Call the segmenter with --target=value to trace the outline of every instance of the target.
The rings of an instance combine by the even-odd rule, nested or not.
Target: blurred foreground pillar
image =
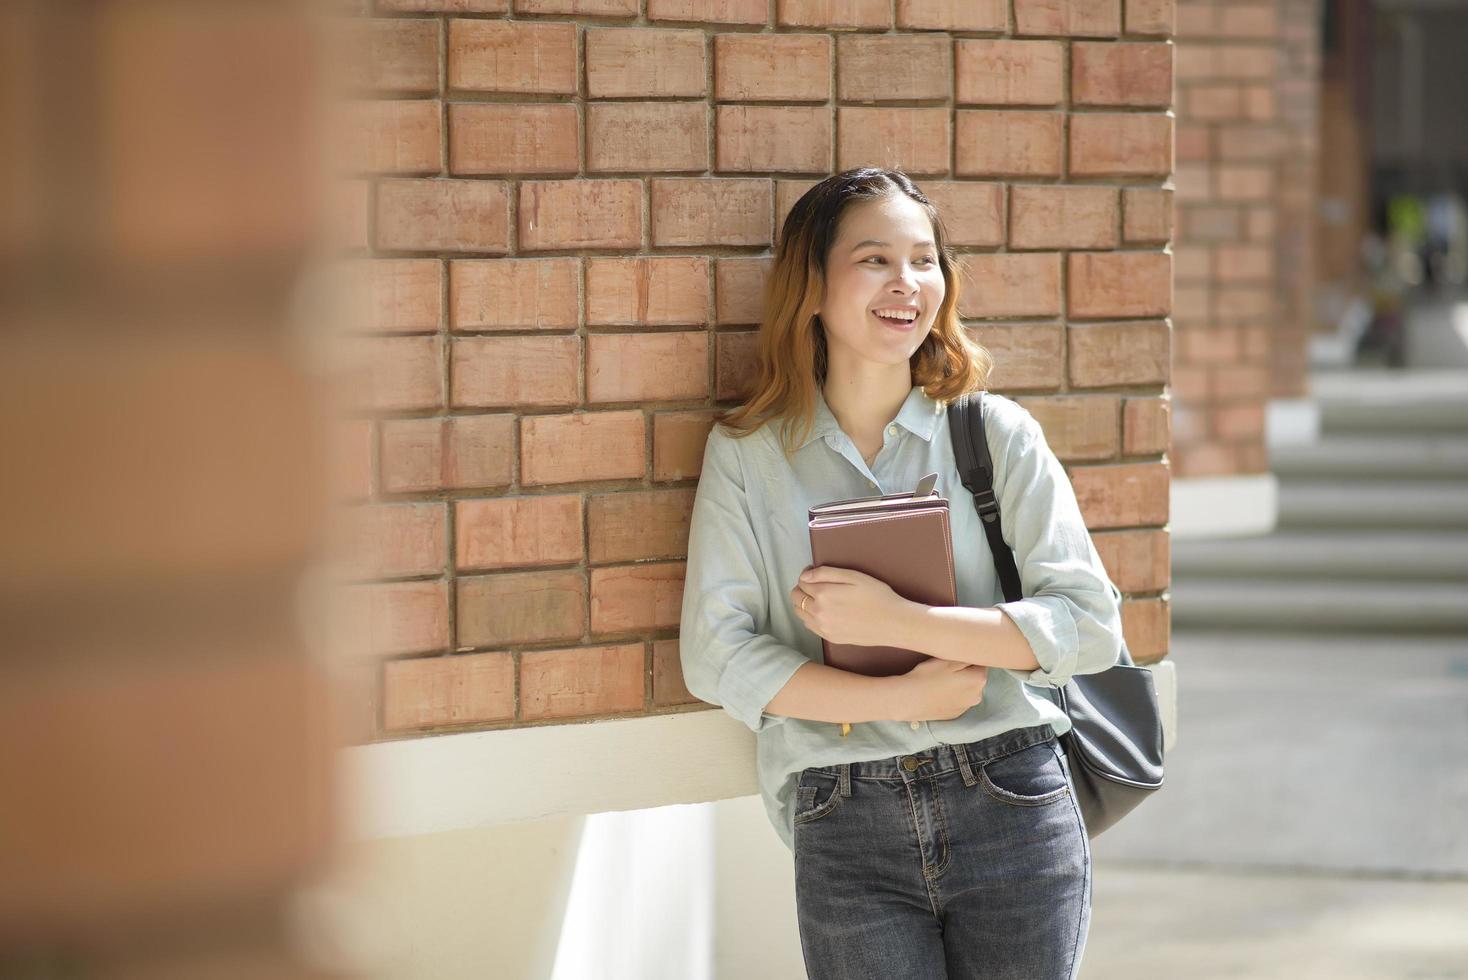
[[[308,581],[324,499],[321,408],[302,297],[305,272],[321,235],[317,167],[318,40],[306,8],[292,3],[38,3],[0,6],[0,650],[0,975],[31,977],[333,977],[293,899],[330,857],[333,841],[331,764],[337,737]]]

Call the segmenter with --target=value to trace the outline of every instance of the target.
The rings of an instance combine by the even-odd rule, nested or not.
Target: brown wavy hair
[[[756,377],[750,397],[740,406],[719,413],[713,421],[728,428],[733,438],[747,437],[769,420],[781,424],[781,446],[787,458],[813,427],[816,393],[827,380],[827,344],[824,326],[817,312],[824,298],[826,261],[842,214],[852,203],[903,194],[922,205],[930,218],[946,292],[929,334],[910,358],[912,384],[922,386],[926,394],[942,403],[987,385],[993,366],[992,354],[968,336],[959,319],[960,268],[937,209],[903,171],[877,168],[857,168],[829,176],[806,191],[787,214],[764,287],[762,316],[756,352]],[[798,427],[801,437],[791,440],[792,427]]]

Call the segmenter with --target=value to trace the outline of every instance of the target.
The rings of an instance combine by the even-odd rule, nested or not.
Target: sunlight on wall
[[[704,805],[677,805],[650,809],[590,814],[586,819],[551,980],[583,980],[590,977],[624,980],[713,980],[714,864],[714,827],[712,807]]]

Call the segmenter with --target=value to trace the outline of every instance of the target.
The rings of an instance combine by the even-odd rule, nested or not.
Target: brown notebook
[[[948,500],[934,490],[937,473],[924,477],[914,491],[832,501],[809,508],[809,531],[813,564],[855,569],[886,582],[899,596],[929,605],[953,606],[957,603]],[[897,646],[834,643],[822,637],[826,665],[871,676],[903,674],[930,655]]]

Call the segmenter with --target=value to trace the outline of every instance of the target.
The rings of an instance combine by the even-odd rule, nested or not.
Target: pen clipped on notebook
[[[813,564],[853,568],[882,580],[907,599],[933,605],[955,605],[956,594],[947,499],[934,492],[939,473],[924,475],[913,491],[832,501],[811,508],[808,515]],[[822,638],[826,664],[873,676],[888,676],[907,672],[928,655],[899,647],[833,643]],[[852,724],[841,722],[841,737],[848,736]]]

